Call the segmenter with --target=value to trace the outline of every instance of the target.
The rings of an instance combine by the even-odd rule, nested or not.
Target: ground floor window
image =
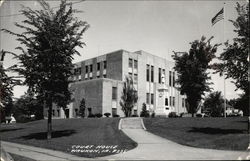
[[[134,109],[134,115],[138,115],[137,110],[138,109]]]
[[[117,115],[117,108],[112,108],[112,116]]]

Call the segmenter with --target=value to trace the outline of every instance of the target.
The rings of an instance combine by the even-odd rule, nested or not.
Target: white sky
[[[105,1],[94,0],[77,3],[72,7],[85,12],[74,15],[78,18],[89,23],[91,27],[87,31],[83,40],[86,44],[84,48],[79,50],[82,55],[74,57],[76,62],[101,55],[120,49],[124,49],[130,51],[143,50],[155,55],[160,56],[167,59],[171,59],[172,51],[188,51],[190,47],[189,43],[197,39],[200,39],[202,35],[209,37],[214,36],[213,43],[221,43],[225,40],[231,40],[236,36],[233,30],[233,25],[227,19],[236,19],[237,15],[235,8],[237,1],[226,1],[226,18],[223,31],[223,21],[218,22],[212,28],[211,20],[223,6],[224,1],[173,1],[135,1],[131,0],[113,1]],[[0,8],[0,27],[9,29],[16,32],[22,32],[18,28],[14,26],[14,22],[19,22],[25,18],[21,15],[17,16],[5,16],[8,15],[18,14],[21,7],[20,5],[28,6],[34,9],[40,9],[39,4],[35,1],[5,1]],[[13,51],[18,44],[13,36],[1,32],[0,39],[0,48],[6,50]],[[217,75],[211,75],[214,90],[224,91],[223,84],[223,79]],[[228,99],[236,97],[239,92],[235,92],[235,87],[228,79],[226,82],[226,96]],[[14,92],[14,97],[20,97],[27,88],[25,87],[15,87]],[[7,67],[16,63],[9,54],[7,55],[4,62],[4,66]],[[60,5],[58,0],[50,2],[52,7]],[[223,48],[221,45],[217,53],[218,57]],[[243,4],[247,1],[238,1]]]

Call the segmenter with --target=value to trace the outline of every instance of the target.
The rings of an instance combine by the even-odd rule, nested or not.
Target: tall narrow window
[[[151,66],[151,82],[154,82],[154,66]]]
[[[106,69],[107,67],[107,61],[104,61],[103,64],[103,68]]]
[[[150,94],[148,93],[146,93],[146,104],[149,104],[150,96]]]
[[[94,71],[93,70],[93,65],[91,63],[90,68],[90,72]]]
[[[184,109],[185,105],[185,98],[182,98],[182,106]]]
[[[99,72],[100,68],[100,62],[98,62],[97,65],[97,69]]]
[[[173,72],[173,87],[175,87],[175,72]]]
[[[112,87],[112,100],[116,100],[117,98],[117,87]]]
[[[129,68],[132,68],[133,64],[133,61],[130,57],[129,59]]]
[[[173,106],[175,106],[175,97],[173,97]]]
[[[85,70],[87,74],[88,72],[88,66],[85,66]]]
[[[114,118],[114,115],[117,115],[117,108],[112,108],[112,115]]]
[[[168,98],[165,98],[165,106],[168,106]]]
[[[154,104],[154,94],[151,94],[151,104]]]
[[[170,95],[169,99],[169,103],[171,107],[172,105],[172,97]]]
[[[173,72],[169,71],[169,86],[173,85],[172,84],[172,73]],[[171,106],[171,103],[170,104]]]
[[[138,82],[138,75],[136,74],[134,74],[134,81],[133,81],[136,85]]]
[[[134,68],[137,69],[138,69],[138,64],[137,60],[134,60]]]
[[[161,78],[162,80],[161,76],[162,76],[161,72],[161,68],[159,68],[158,73],[158,82],[161,83],[162,83]]]
[[[165,74],[165,69],[162,69],[162,81],[161,79],[162,83],[166,84],[165,83],[165,77],[166,79]]]
[[[149,69],[150,71],[150,67],[147,63],[146,70],[146,81],[150,82],[149,81],[149,77],[150,73]]]

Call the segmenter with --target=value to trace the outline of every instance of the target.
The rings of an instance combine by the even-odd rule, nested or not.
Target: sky
[[[82,40],[87,44],[84,48],[77,48],[82,56],[74,56],[74,62],[78,62],[90,58],[105,54],[117,50],[122,49],[133,52],[139,50],[143,50],[150,53],[167,59],[173,61],[171,57],[174,51],[187,52],[190,48],[190,42],[201,38],[202,35],[208,38],[215,36],[211,43],[221,43],[227,41],[232,42],[232,39],[237,36],[233,31],[234,27],[228,19],[236,20],[237,14],[235,9],[236,1],[190,0],[184,1],[174,1],[162,0],[158,1],[128,0],[108,1],[94,0],[82,2],[74,1],[73,8],[83,11],[74,15],[80,20],[85,21],[91,26],[84,35]],[[25,16],[18,15],[22,5],[30,7],[33,9],[42,9],[37,1],[13,1],[5,1],[1,4],[0,11],[0,27],[9,29],[19,33],[23,31],[15,27],[14,23],[23,21]],[[16,52],[15,48],[19,45],[14,36],[0,32],[0,48],[6,50]],[[211,74],[213,85],[211,86],[214,91],[221,91],[224,96],[224,79],[217,74]],[[241,91],[235,91],[235,87],[231,80],[226,80],[226,99],[237,98]],[[220,11],[224,4],[225,1],[225,19],[218,22],[212,27],[211,19]],[[14,90],[14,97],[20,97],[27,89],[27,87],[16,86]],[[4,67],[8,67],[18,62],[13,59],[11,55],[7,55],[4,62]],[[50,7],[57,7],[61,1],[49,1]],[[218,57],[222,51],[224,46],[220,46],[216,54]],[[237,1],[241,4],[245,4],[247,0]]]

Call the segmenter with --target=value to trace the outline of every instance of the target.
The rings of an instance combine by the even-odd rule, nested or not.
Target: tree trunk
[[[52,134],[51,136],[52,130],[52,101],[50,97],[50,95],[46,98],[48,103],[46,104],[50,107],[48,107],[49,109],[48,113],[48,117],[47,132],[47,138],[48,140],[52,138]]]

